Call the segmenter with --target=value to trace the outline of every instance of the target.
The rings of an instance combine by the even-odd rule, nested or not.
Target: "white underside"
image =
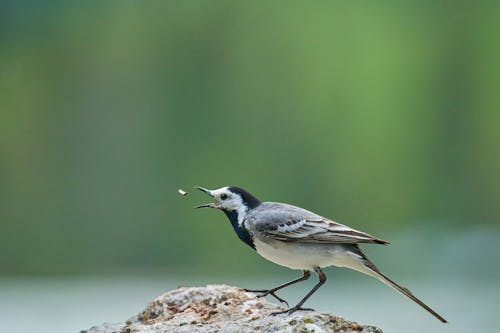
[[[324,267],[331,266],[344,267],[356,270],[366,274],[373,275],[373,272],[366,267],[361,259],[358,255],[347,250],[345,246],[334,244],[321,244],[277,241],[269,239],[259,239],[257,236],[254,241],[257,252],[266,259],[277,264],[294,269],[308,270],[312,270],[316,267]]]

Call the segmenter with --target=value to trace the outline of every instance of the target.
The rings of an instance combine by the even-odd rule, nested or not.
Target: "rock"
[[[205,287],[181,287],[163,294],[148,304],[146,308],[137,315],[122,323],[95,326],[84,332],[89,333],[130,333],[137,332],[141,333],[188,332],[288,332],[292,333],[313,332],[317,333],[338,332],[374,333],[383,331],[375,327],[361,325],[344,319],[336,315],[311,311],[298,311],[290,315],[286,314],[272,315],[270,313],[285,309],[285,308],[268,302],[265,298],[259,298],[255,294],[246,292],[239,288],[223,285],[209,285]]]

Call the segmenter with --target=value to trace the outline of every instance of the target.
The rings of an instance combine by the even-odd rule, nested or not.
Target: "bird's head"
[[[233,186],[224,187],[219,189],[211,190],[201,187],[197,186],[196,188],[209,195],[214,198],[215,202],[195,207],[196,208],[216,208],[228,212],[236,211],[237,212],[242,212],[257,207],[261,202],[251,194],[245,190],[241,188]]]

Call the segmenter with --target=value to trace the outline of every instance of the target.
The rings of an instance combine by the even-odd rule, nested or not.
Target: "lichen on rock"
[[[165,293],[149,303],[139,314],[122,323],[112,324],[102,324],[81,332],[92,333],[153,333],[174,332],[179,333],[196,332],[225,332],[229,333],[240,332],[286,332],[295,333],[310,332],[323,333],[336,332],[381,333],[381,329],[371,326],[366,326],[346,320],[333,314],[323,313],[312,311],[299,311],[290,315],[286,314],[270,315],[284,308],[239,288],[223,285],[209,285],[205,287],[182,287]]]

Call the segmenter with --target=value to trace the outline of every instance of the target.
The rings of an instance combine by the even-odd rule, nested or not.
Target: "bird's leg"
[[[305,311],[313,311],[313,309],[307,308],[302,308],[302,306],[311,295],[315,292],[325,283],[326,279],[326,274],[319,268],[321,267],[314,267],[314,269],[318,276],[319,280],[319,281],[309,292],[297,305],[293,307],[286,310],[272,313],[272,315],[275,315],[285,313],[291,314],[296,311],[300,310]]]
[[[268,295],[270,295],[274,297],[279,301],[286,304],[288,307],[288,303],[283,299],[275,294],[276,291],[286,287],[302,281],[307,280],[310,276],[310,271],[306,270],[303,271],[303,276],[299,278],[283,284],[271,289],[265,290],[267,289],[261,290],[257,290],[243,289],[247,292],[254,292],[261,293],[263,294],[256,296],[259,297],[264,297]]]

